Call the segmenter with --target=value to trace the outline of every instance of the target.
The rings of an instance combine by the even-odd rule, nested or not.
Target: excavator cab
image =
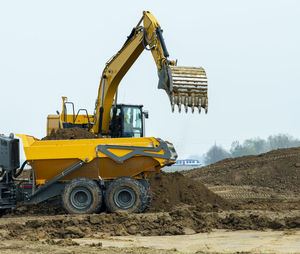
[[[109,132],[105,134],[111,138],[134,137],[145,137],[145,121],[148,117],[148,111],[143,111],[143,105],[115,104],[111,108],[110,114],[109,127]],[[76,115],[75,108],[73,102],[68,101],[66,97],[62,97],[63,101],[63,109],[62,114],[52,115],[48,115],[47,122],[47,135],[50,135],[52,130],[56,130],[62,128],[72,128],[76,127],[85,129],[89,131],[95,119],[93,115],[89,115],[86,109],[79,109]],[[70,105],[72,114],[67,114],[67,105]],[[83,110],[86,114],[80,114]]]
[[[136,105],[118,104],[113,106],[111,112],[110,131],[110,135],[112,138],[127,137],[145,137],[145,128],[144,126],[145,118],[148,118],[148,113],[143,111],[143,105]]]

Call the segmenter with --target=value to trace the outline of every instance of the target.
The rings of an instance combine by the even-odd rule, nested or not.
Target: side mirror
[[[149,111],[145,110],[146,111],[143,111],[144,116],[147,120],[149,117]]]

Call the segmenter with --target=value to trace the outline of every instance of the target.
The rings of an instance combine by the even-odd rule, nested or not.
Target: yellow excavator
[[[108,61],[102,74],[94,115],[89,115],[86,110],[81,109],[75,114],[74,105],[63,96],[63,109],[61,114],[48,116],[48,135],[53,129],[79,127],[95,133],[99,137],[93,139],[51,140],[39,140],[32,136],[17,134],[22,139],[26,160],[20,168],[20,159],[19,140],[12,134],[8,136],[0,135],[0,216],[10,209],[14,209],[19,201],[28,204],[36,204],[59,197],[62,205],[68,213],[99,213],[103,207],[109,212],[115,212],[126,211],[132,213],[143,212],[151,206],[152,194],[148,179],[151,173],[160,171],[162,167],[174,164],[177,158],[177,154],[172,144],[155,137],[144,137],[144,119],[147,115],[140,105],[131,105],[117,104],[117,89],[123,77],[144,49],[150,50],[157,66],[159,79],[158,88],[165,90],[170,98],[172,109],[177,105],[180,112],[182,104],[186,110],[198,108],[199,112],[203,107],[207,113],[207,83],[205,71],[201,68],[189,67],[177,67],[175,62],[168,60],[169,56],[162,35],[162,29],[154,17],[150,12],[144,12],[141,19],[132,31],[120,51]],[[18,180],[26,164],[30,165],[32,177],[28,179]],[[73,113],[68,115],[67,109],[71,105]]]
[[[159,81],[158,88],[165,90],[169,97],[173,113],[176,104],[180,113],[183,105],[187,113],[189,107],[193,113],[196,107],[200,113],[202,107],[207,114],[208,107],[207,86],[207,77],[204,69],[200,67],[182,67],[176,66],[176,62],[168,59],[169,55],[162,34],[162,29],[155,17],[148,11],[144,11],[142,17],[136,26],[132,30],[120,51],[116,54],[107,62],[102,74],[95,106],[94,115],[89,115],[86,109],[80,109],[76,114],[73,102],[68,101],[66,97],[62,97],[63,101],[62,113],[55,115],[48,115],[47,124],[47,135],[49,135],[53,129],[78,127],[86,129],[104,138],[133,137],[144,137],[144,123],[143,119],[147,117],[147,112],[143,112],[141,105],[131,105],[117,104],[117,90],[121,80],[136,60],[144,50],[150,50],[157,66]],[[67,109],[71,107],[72,114],[68,114]]]

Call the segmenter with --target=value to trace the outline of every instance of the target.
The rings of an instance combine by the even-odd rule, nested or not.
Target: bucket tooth
[[[192,109],[192,113],[194,113],[194,111],[195,105],[193,101],[191,108]]]
[[[199,98],[197,97],[195,97],[195,107],[198,107],[199,103]]]
[[[193,100],[193,93],[192,95],[188,97],[188,105],[191,106],[192,106]]]
[[[206,115],[208,112],[208,100],[206,99],[204,99],[204,106],[203,106],[205,110]]]
[[[177,95],[176,95],[174,95],[174,104],[177,105],[178,105],[178,100],[179,102],[178,97]]]
[[[194,113],[195,99],[195,95],[193,92],[190,98],[191,103],[190,104],[192,109],[192,113]]]
[[[174,93],[172,93],[171,100],[171,104],[172,112],[174,112],[175,106],[175,98]]]
[[[184,101],[185,111],[187,114],[188,110],[189,100],[188,94],[185,94]]]
[[[206,98],[201,98],[201,106],[205,108],[206,106]]]
[[[201,104],[200,106],[199,104],[198,109],[199,115],[201,112]]]
[[[181,93],[180,95],[179,93],[178,99],[178,103],[179,113],[181,113],[182,99]]]

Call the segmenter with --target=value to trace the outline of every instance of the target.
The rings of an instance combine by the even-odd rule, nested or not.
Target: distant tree
[[[266,141],[260,138],[255,138],[253,139],[248,139],[244,141],[242,145],[240,145],[238,141],[235,141],[232,143],[230,151],[232,155],[232,157],[236,157],[248,155],[254,155],[262,153],[268,151],[268,146]]]
[[[266,141],[267,140],[262,139],[257,137],[258,138],[251,139],[250,141],[253,152],[253,154],[260,154],[268,151],[269,147],[268,149],[268,145]]]
[[[249,147],[245,146],[240,144],[239,141],[234,141],[234,143],[233,141],[231,145],[230,152],[232,157],[238,157],[250,154],[251,153],[251,149],[250,151]]]
[[[293,137],[287,134],[280,134],[276,135],[273,135],[269,136],[267,141],[269,146],[269,149],[272,150],[282,148],[296,147],[300,146],[300,140],[296,139]]]
[[[242,145],[237,141],[232,142],[231,146],[230,151],[232,157],[238,157],[248,155],[255,155],[270,151],[271,150],[282,148],[296,147],[300,147],[300,140],[296,139],[289,135],[285,134],[279,134],[277,135],[272,135],[267,138],[267,140],[262,139],[257,137],[258,138],[249,139],[245,140]]]
[[[223,148],[220,146],[214,145],[214,146],[209,149],[209,150],[205,155],[204,161],[206,165],[208,165],[224,159],[226,158],[230,158],[231,156],[231,154]]]

